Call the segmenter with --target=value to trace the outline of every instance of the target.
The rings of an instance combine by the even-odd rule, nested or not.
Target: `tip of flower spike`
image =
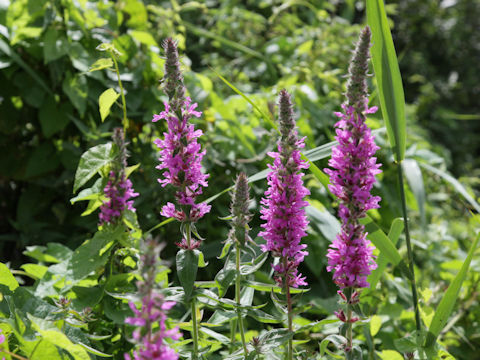
[[[293,105],[291,99],[291,95],[284,89],[282,89],[279,94],[279,115],[280,131],[282,135],[282,140],[287,140],[290,134],[295,126],[295,122],[293,118]]]
[[[165,58],[166,58],[164,71],[165,73],[164,78],[165,84],[164,89],[169,98],[169,100],[172,104],[174,112],[181,105],[185,98],[185,88],[183,82],[183,77],[180,68],[179,57],[177,45],[177,42],[171,38],[168,38],[162,42],[162,46],[165,52]]]
[[[368,94],[367,84],[366,80],[368,72],[368,66],[370,43],[371,33],[370,29],[367,25],[360,34],[359,39],[356,45],[355,50],[349,65],[349,79],[347,85],[347,91],[346,96],[348,101],[348,105],[354,107],[357,112],[363,112]]]

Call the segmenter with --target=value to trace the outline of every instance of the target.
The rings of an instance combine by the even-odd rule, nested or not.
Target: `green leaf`
[[[404,358],[401,354],[394,350],[384,350],[380,353],[377,352],[377,353],[381,360],[404,360]]]
[[[44,60],[45,64],[57,59],[64,55],[68,53],[69,48],[69,44],[67,40],[63,35],[59,34],[55,28],[51,27],[46,31],[44,38],[44,44],[43,48]]]
[[[110,58],[100,58],[93,64],[90,67],[88,71],[91,72],[111,68],[113,65],[113,60]]]
[[[113,105],[120,95],[120,94],[115,91],[114,89],[110,88],[105,91],[99,96],[99,110],[101,117],[102,123],[108,115],[109,115],[111,106]]]
[[[462,184],[456,179],[448,173],[433,167],[425,163],[419,163],[420,166],[437,175],[441,177],[452,185],[458,193],[460,193],[471,206],[480,214],[480,204],[470,195]]]
[[[426,217],[425,206],[426,198],[424,185],[422,173],[420,168],[416,160],[412,159],[405,159],[401,164],[405,173],[408,184],[414,195],[417,203],[420,215],[422,226],[424,230],[426,227]]]
[[[137,30],[131,30],[129,33],[133,38],[141,43],[146,45],[149,46],[154,46],[158,47],[157,43],[153,37],[149,32]]]
[[[73,204],[79,201],[83,201],[97,199],[101,196],[103,195],[103,190],[104,186],[102,186],[102,178],[98,178],[95,182],[93,186],[90,188],[83,189],[77,196],[70,199],[70,203]]]
[[[19,285],[17,281],[8,268],[5,264],[1,263],[0,264],[0,284],[7,286],[11,291],[14,291]]]
[[[263,291],[268,292],[273,291],[276,293],[281,293],[284,289],[274,284],[270,284],[262,283],[254,281],[246,280],[248,281],[244,281],[245,286],[247,286],[259,291]],[[310,290],[308,289],[290,288],[290,292],[291,294],[295,294],[305,292]]]
[[[221,75],[213,69],[211,69],[220,79],[236,93],[244,98],[248,103],[252,105],[252,106],[261,116],[261,117],[275,129],[278,131],[277,126],[272,119],[263,112],[251,99],[238,89]]]
[[[104,353],[87,345],[80,342],[77,344],[79,345],[85,349],[88,352],[94,355],[101,357],[113,357],[113,355]]]
[[[74,193],[97,173],[100,169],[106,165],[114,159],[114,155],[112,151],[112,143],[107,143],[95,146],[86,151],[81,157],[79,163],[75,176],[74,186],[73,191]]]
[[[236,272],[235,255],[235,251],[232,251],[229,255],[226,260],[223,268],[217,273],[215,277],[215,281],[218,285],[219,291],[219,296],[222,297],[224,296],[230,285],[235,279]]]
[[[240,265],[240,271],[241,275],[247,275],[252,274],[258,270],[264,263],[268,257],[268,252],[263,252],[262,254],[254,259],[253,262],[248,263],[244,263]]]
[[[44,326],[38,325],[45,320],[40,319],[36,319],[35,317],[28,314],[28,317],[32,323],[34,329],[39,332],[43,339],[51,343],[60,348],[64,349],[72,356],[74,360],[91,360],[87,352],[82,346],[72,343],[70,339],[58,329],[55,328],[53,324],[51,328],[44,330]]]
[[[9,57],[28,73],[32,77],[48,94],[53,95],[53,93],[44,80],[39,76],[35,70],[31,68],[28,64],[24,62],[22,58],[13,51],[8,44],[0,37],[0,51]]]
[[[406,144],[406,124],[404,110],[405,104],[403,86],[398,63],[384,7],[383,0],[367,0],[367,20],[372,32],[372,44],[371,53],[382,113],[386,123],[388,137],[398,163],[404,159]]]
[[[184,290],[185,294],[186,301],[188,301],[192,293],[197,273],[199,260],[199,250],[188,250],[182,249],[177,252],[176,259],[177,273],[181,284]]]
[[[480,237],[480,233],[478,233],[475,239],[459,272],[449,286],[442,299],[437,307],[429,329],[425,345],[429,347],[433,346],[437,337],[445,326],[457,300],[461,287],[467,275],[469,267],[478,244]]]
[[[68,267],[71,272],[73,280],[79,280],[83,279],[93,272],[97,270],[107,262],[113,245],[122,235],[125,231],[124,226],[119,226],[112,230],[108,229],[96,232],[92,239],[86,241],[78,248],[74,252]]]
[[[74,106],[79,112],[82,118],[85,113],[87,103],[87,99],[88,91],[87,81],[85,77],[81,75],[73,75],[68,71],[67,74],[62,84],[62,88],[64,92],[68,97]]]
[[[410,279],[412,278],[410,271],[406,265],[397,249],[392,242],[387,236],[373,220],[368,216],[358,221],[365,226],[365,229],[368,233],[367,237],[375,246],[382,253],[383,253],[392,264],[399,267],[402,272]]]
[[[382,319],[381,317],[377,315],[373,315],[370,320],[370,335],[373,337],[377,334],[381,327],[382,323]]]
[[[68,102],[56,105],[57,104],[53,96],[47,98],[43,103],[40,108],[39,113],[39,119],[43,134],[48,138],[58,132],[62,130],[67,126],[70,121],[68,114],[72,113],[73,109],[71,105]]]
[[[331,356],[336,359],[343,359],[344,357],[336,354],[332,352],[327,348],[330,343],[334,344],[337,349],[342,349],[343,345],[347,343],[347,339],[344,337],[340,335],[333,334],[328,336],[324,339],[322,341],[320,344],[320,355],[322,356],[326,353],[327,353]]]
[[[377,258],[377,268],[368,276],[367,280],[370,284],[370,288],[366,289],[362,294],[369,293],[375,289],[377,284],[385,270],[388,264],[389,259],[385,253],[380,252],[379,256]],[[404,225],[403,218],[396,218],[392,223],[388,235],[388,237],[393,245],[395,246],[400,236],[403,231]]]

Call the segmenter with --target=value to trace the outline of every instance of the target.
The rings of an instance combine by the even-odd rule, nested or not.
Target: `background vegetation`
[[[74,174],[81,154],[89,147],[109,141],[113,127],[121,125],[122,109],[114,106],[105,123],[100,120],[97,97],[108,88],[118,86],[115,71],[88,71],[102,55],[95,47],[109,41],[120,51],[119,64],[127,102],[130,164],[141,164],[131,179],[140,196],[135,201],[141,227],[146,230],[163,221],[158,210],[173,194],[158,186],[157,154],[151,140],[161,135],[165,125],[151,124],[152,115],[161,112],[165,98],[159,81],[163,76],[162,40],[171,35],[179,42],[187,89],[204,113],[195,125],[204,131],[203,144],[207,151],[204,166],[210,177],[205,199],[229,187],[240,170],[252,175],[266,168],[268,152],[275,146],[270,125],[253,107],[219,78],[218,73],[251,98],[267,116],[274,117],[276,96],[281,88],[287,88],[294,96],[300,133],[306,137],[307,150],[333,141],[334,113],[343,101],[346,71],[352,45],[365,19],[363,1],[211,1],[199,2],[155,1],[18,0],[0,2],[0,234],[1,261],[16,269],[33,258],[45,262],[38,254],[54,253],[54,242],[74,249],[96,231],[97,214],[85,214],[85,203],[71,204]],[[448,283],[459,269],[472,241],[474,228],[469,219],[478,197],[479,171],[478,151],[480,76],[478,71],[480,6],[477,0],[386,1],[407,99],[407,158],[405,170],[409,186],[407,195],[417,262],[423,321],[428,324]],[[301,299],[308,308],[300,323],[330,315],[336,308],[336,288],[326,270],[326,248],[338,230],[331,200],[316,179],[308,175],[305,180],[312,193],[308,212],[311,222],[307,243],[310,254],[303,269],[312,290]],[[365,299],[377,317],[363,335],[372,355],[375,345],[384,351],[402,349],[393,340],[414,329],[413,312],[404,310],[411,303],[408,286],[395,269],[388,268],[377,293]],[[480,309],[478,291],[480,264],[476,257],[460,294],[460,299],[441,341],[457,359],[474,359],[480,346]],[[382,197],[382,208],[373,215],[387,233],[393,220],[401,215],[394,166],[380,111],[368,121],[376,129],[383,172],[375,192]],[[199,223],[199,232],[207,238],[202,248],[210,265],[199,272],[199,279],[211,280],[222,265],[217,258],[229,228],[220,218],[228,214],[229,197],[225,194],[214,201],[212,214]],[[152,232],[167,244],[161,256],[168,262],[174,258],[177,225],[171,224]],[[253,236],[259,231],[258,204],[266,185],[262,180],[252,186],[255,216],[251,224]],[[317,341],[338,329],[326,327],[304,333],[311,351],[318,349]],[[373,81],[370,85],[372,104],[379,104]],[[269,294],[258,293],[253,301],[259,305]],[[325,168],[328,153],[315,165]],[[406,252],[403,239],[399,239],[400,252]],[[174,272],[169,280],[177,282]],[[268,278],[268,266],[262,275]],[[449,179],[447,169],[455,176]]]

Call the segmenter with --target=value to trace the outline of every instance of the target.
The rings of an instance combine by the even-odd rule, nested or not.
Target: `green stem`
[[[196,315],[196,301],[194,296],[193,295],[191,302],[192,329],[193,349],[192,356],[192,360],[194,360],[198,359],[198,327]],[[191,240],[191,227],[190,223],[186,223],[185,228],[186,226],[186,235],[187,245],[190,246]],[[190,251],[192,250],[187,250]]]
[[[118,64],[114,54],[110,53],[111,57],[113,60],[116,72],[121,95],[123,112],[123,129],[125,133],[128,127],[127,113],[126,106],[126,102],[124,93],[124,89],[120,78],[120,74]]]
[[[0,349],[0,353],[2,352],[8,355],[10,355],[10,356],[20,360],[29,360],[28,358],[21,356],[4,349]]]
[[[351,321],[352,317],[352,312],[351,305],[347,303],[347,331],[346,335],[347,341],[347,347],[348,351],[346,351],[346,359],[349,359],[348,355],[352,350],[353,338],[353,334],[352,330],[353,326]]]
[[[196,301],[194,296],[191,301],[192,322],[193,332],[192,331],[193,341],[193,350],[192,359],[198,359],[198,327],[196,315]]]
[[[284,281],[285,279],[285,287],[287,304],[288,328],[289,332],[292,333],[293,331],[293,320],[292,305],[292,301],[290,292],[290,288],[288,284],[288,275],[286,275]],[[288,340],[288,347],[286,356],[286,360],[293,360],[293,337]],[[287,257],[284,257],[284,266],[286,270],[287,268],[287,261],[288,261]]]
[[[235,296],[237,305],[239,306],[241,305],[240,300],[241,281],[240,264],[240,247],[237,240],[236,247],[236,271]],[[240,308],[237,308],[238,319],[241,337],[244,353],[245,358],[248,352],[246,344],[244,329],[243,320],[241,313]]]
[[[399,183],[400,183],[400,191],[405,231],[407,250],[408,260],[410,269],[411,281],[411,287],[413,303],[415,315],[416,325],[417,330],[420,331],[421,329],[421,323],[419,310],[418,303],[418,298],[416,284],[414,268],[414,259],[409,232],[407,212],[406,204],[406,200],[404,188],[403,173],[402,166],[401,162],[397,163]]]

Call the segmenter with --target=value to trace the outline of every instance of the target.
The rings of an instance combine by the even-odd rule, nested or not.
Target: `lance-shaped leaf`
[[[107,143],[92,147],[83,154],[82,154],[75,176],[74,187],[73,191],[74,193],[97,173],[100,169],[106,165],[114,159],[114,154],[112,151],[112,143]]]
[[[199,259],[199,250],[188,250],[182,249],[177,252],[176,260],[177,270],[178,277],[185,293],[185,297],[188,302],[192,293],[198,269]]]
[[[382,113],[386,123],[388,137],[398,163],[404,159],[406,143],[406,127],[404,110],[405,104],[403,87],[397,58],[384,7],[383,0],[367,0],[367,20],[372,32],[372,44],[371,53]]]

